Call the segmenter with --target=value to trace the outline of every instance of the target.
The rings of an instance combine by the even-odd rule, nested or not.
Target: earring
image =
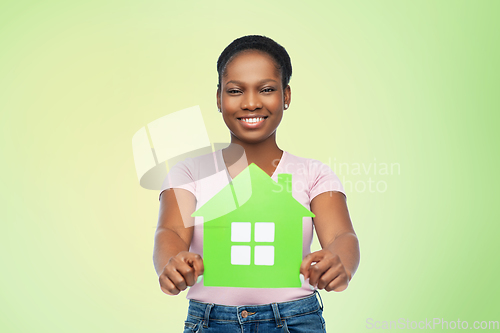
[[[288,107],[288,104],[285,104],[285,109],[289,108]]]
[[[221,111],[218,107],[218,111],[221,112]]]

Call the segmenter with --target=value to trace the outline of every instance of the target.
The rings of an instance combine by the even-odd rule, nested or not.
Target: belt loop
[[[275,318],[276,322],[278,328],[282,327],[282,321],[280,316],[279,309],[277,303],[271,303],[271,304]]]
[[[273,308],[274,315],[274,319],[276,319],[276,324],[279,328],[280,327],[284,325],[281,325],[281,320],[280,311],[277,303],[271,303],[271,305]]]
[[[319,297],[320,302],[321,300],[320,307],[323,312],[323,302],[319,292],[317,291],[319,290],[315,290],[315,293],[318,295],[316,296],[320,296]]]
[[[205,315],[204,317],[203,326],[204,328],[208,328],[209,322],[209,318],[210,312],[212,308],[214,305],[214,303],[210,303],[209,305],[208,303],[205,311]]]

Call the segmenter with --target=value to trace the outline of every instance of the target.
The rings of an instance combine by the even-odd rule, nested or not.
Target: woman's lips
[[[238,120],[242,125],[244,127],[249,129],[253,129],[258,128],[262,126],[267,117],[268,116],[264,117],[255,117],[249,118],[251,117],[246,117],[238,118]]]

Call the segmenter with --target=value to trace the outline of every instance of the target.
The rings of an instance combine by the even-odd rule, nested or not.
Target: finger
[[[300,269],[300,273],[303,274],[305,279],[309,278],[309,270],[312,263],[313,262],[318,262],[323,256],[322,254],[317,251],[312,253],[311,253],[304,257],[303,261],[302,261]]]
[[[178,268],[169,267],[166,271],[166,275],[173,283],[177,289],[181,291],[186,289],[187,287],[187,283],[183,276],[177,269]],[[189,266],[184,262],[182,263],[187,266]]]
[[[188,260],[188,264],[194,268],[195,272],[195,280],[197,280],[199,276],[203,274],[204,270],[204,267],[203,260],[199,254],[195,254]]]
[[[317,288],[321,290],[322,289],[323,289],[338,276],[340,275],[340,271],[334,267],[330,267],[328,270],[321,275],[317,283]]]
[[[165,275],[161,275],[160,278],[160,287],[163,292],[169,295],[176,295],[180,293],[180,291],[170,279]]]
[[[188,286],[190,286],[194,285],[195,281],[195,269],[186,262],[185,261],[181,261],[175,268],[178,273],[182,276],[183,280],[179,280],[180,285],[177,286],[179,287],[183,287],[182,282],[185,281],[185,286],[183,290]]]
[[[349,281],[346,273],[340,273],[335,279],[328,284],[325,288],[326,291],[331,291],[340,292],[345,290],[348,286]]]
[[[313,286],[316,286],[319,280],[324,273],[330,269],[331,265],[332,264],[325,260],[317,262],[315,265],[311,265],[309,269],[309,284]]]

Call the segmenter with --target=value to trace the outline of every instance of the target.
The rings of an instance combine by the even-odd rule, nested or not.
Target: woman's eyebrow
[[[273,79],[264,79],[258,82],[258,84],[260,84],[271,81],[276,83],[279,82]],[[240,84],[244,84],[243,82],[236,80],[231,80],[227,82],[226,81],[226,85],[230,83]]]

